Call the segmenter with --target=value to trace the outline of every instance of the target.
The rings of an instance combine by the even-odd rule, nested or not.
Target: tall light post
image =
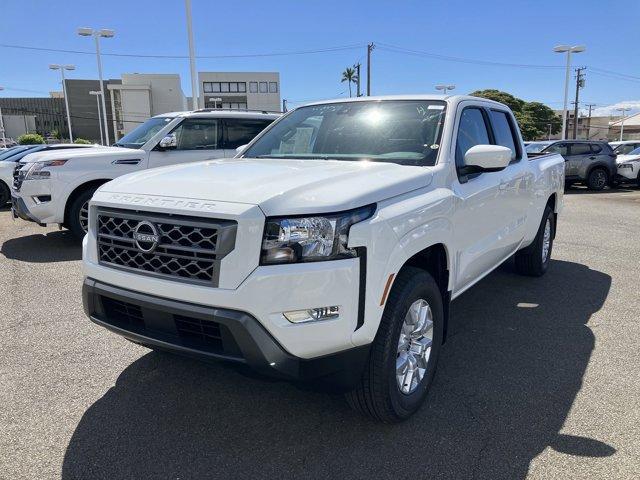
[[[571,53],[578,53],[586,51],[586,47],[582,45],[575,46],[563,45],[558,45],[552,50],[557,53],[567,53],[565,80],[563,114],[562,131],[561,141],[566,139],[567,110],[569,82],[570,78],[571,58]]]
[[[616,108],[616,110],[621,112],[622,116],[621,123],[621,127],[620,136],[619,140],[623,142],[624,119],[625,121],[625,112],[631,110],[631,108],[627,107],[623,107],[619,108]]]
[[[196,73],[195,52],[192,23],[191,0],[185,0],[187,27],[189,50],[190,71],[192,91],[192,109],[196,111],[199,107],[199,94],[198,83]]]
[[[2,115],[1,106],[0,109],[0,131],[2,135],[2,147],[6,147],[6,141],[4,125]],[[0,91],[4,90],[4,87],[0,86]]]
[[[97,108],[98,118],[97,116],[99,126],[100,136],[100,141],[102,145],[105,145],[103,135],[103,129],[101,117],[100,100],[100,96],[103,94],[99,91],[89,91],[90,96],[91,95],[96,96]]]
[[[455,89],[455,85],[449,84],[439,84],[435,85],[435,87],[436,90],[443,91],[443,94],[446,95],[449,90],[451,90]]]
[[[100,83],[101,100],[103,113],[104,135],[106,145],[109,145],[109,137],[105,99],[104,83],[102,73],[102,65],[100,53],[100,43],[99,41],[100,37],[105,38],[112,38],[115,34],[114,30],[106,29],[95,30],[88,27],[78,28],[77,33],[81,36],[90,36],[94,37],[95,41],[97,61],[99,79]]]
[[[69,139],[72,144],[73,142],[73,138],[71,120],[69,106],[68,97],[66,87],[65,77],[64,70],[72,71],[76,68],[74,65],[50,64],[48,69],[55,70],[59,70],[61,73],[61,75],[65,105],[69,135]]]

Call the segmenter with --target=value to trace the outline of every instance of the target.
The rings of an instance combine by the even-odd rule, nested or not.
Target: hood
[[[391,163],[353,161],[315,160],[243,159],[221,159],[142,171],[120,177],[104,185],[100,190],[106,192],[155,196],[169,196],[211,201],[242,203],[259,205],[267,216],[334,212],[358,207],[428,186],[433,176],[428,167],[403,166]]]
[[[640,160],[640,155],[618,155],[616,158],[616,162],[617,164],[634,161],[639,160]]]
[[[94,147],[72,149],[62,149],[37,152],[26,155],[19,163],[27,163],[52,160],[57,159],[74,159],[102,157],[113,159],[119,159],[124,157],[129,158],[143,158],[145,154],[143,150],[117,147],[107,147],[98,146]]]

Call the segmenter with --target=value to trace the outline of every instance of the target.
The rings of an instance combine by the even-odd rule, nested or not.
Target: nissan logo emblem
[[[136,247],[141,251],[145,253],[152,253],[158,245],[160,238],[157,228],[155,225],[148,221],[141,221],[135,228],[133,232],[133,237]]]

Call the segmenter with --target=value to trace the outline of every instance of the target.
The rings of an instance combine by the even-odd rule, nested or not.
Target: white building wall
[[[236,104],[246,102],[248,110],[263,110],[277,112],[281,111],[281,88],[279,72],[199,72],[198,76],[200,93],[199,104],[201,108],[216,106],[220,108],[222,104],[231,103]],[[207,83],[239,83],[245,83],[245,92],[227,92],[207,91]],[[267,86],[267,92],[259,92],[260,83]],[[251,86],[254,82],[258,87],[258,92],[251,92]],[[211,98],[219,98],[223,101],[211,102]],[[269,90],[275,84],[275,92]]]

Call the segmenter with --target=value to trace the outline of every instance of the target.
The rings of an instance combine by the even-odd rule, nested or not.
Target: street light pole
[[[550,136],[551,138],[551,134],[552,124],[550,123],[548,124],[547,125],[549,130],[548,133],[548,141],[552,140],[551,139]]]
[[[6,141],[5,132],[2,114],[1,107],[0,108],[0,131],[2,135],[2,147],[6,148]],[[4,90],[4,87],[0,86],[0,91]]]
[[[565,80],[563,111],[562,133],[561,140],[565,140],[566,138],[567,117],[568,113],[567,109],[568,99],[568,93],[570,77],[571,59],[571,53],[577,53],[584,52],[587,47],[580,45],[576,46],[562,45],[555,46],[553,51],[557,53],[567,53]]]
[[[451,84],[437,84],[439,85],[435,85],[435,89],[441,91],[443,91],[443,94],[446,95],[448,91],[452,90],[456,88],[455,85]]]
[[[100,37],[107,38],[112,38],[116,33],[110,29],[105,29],[95,30],[88,27],[78,28],[77,33],[81,36],[93,36],[95,40],[98,71],[100,85],[101,99],[103,114],[105,144],[109,146],[109,136],[105,98],[104,82],[102,72],[102,65],[100,51],[100,44],[99,39]]]
[[[69,133],[69,139],[72,144],[73,142],[73,137],[71,120],[69,106],[68,97],[66,87],[65,76],[64,71],[67,70],[71,71],[76,69],[74,65],[52,64],[48,66],[50,70],[60,70],[61,74],[62,83],[63,89],[63,94],[65,102],[65,106],[66,112],[68,129]]]
[[[192,97],[192,109],[196,111],[199,107],[199,94],[198,83],[196,75],[195,50],[193,36],[192,19],[191,0],[185,0],[187,26],[189,49],[190,73],[191,77]]]
[[[102,145],[105,145],[103,135],[103,129],[101,117],[100,100],[101,92],[99,91],[89,91],[89,94],[95,96],[96,98],[97,108],[98,118],[97,116],[100,134],[100,141]]]
[[[631,110],[631,108],[627,107],[616,108],[617,111],[621,111],[622,116],[621,123],[621,128],[619,141],[623,141],[624,122],[625,118],[625,112]]]

